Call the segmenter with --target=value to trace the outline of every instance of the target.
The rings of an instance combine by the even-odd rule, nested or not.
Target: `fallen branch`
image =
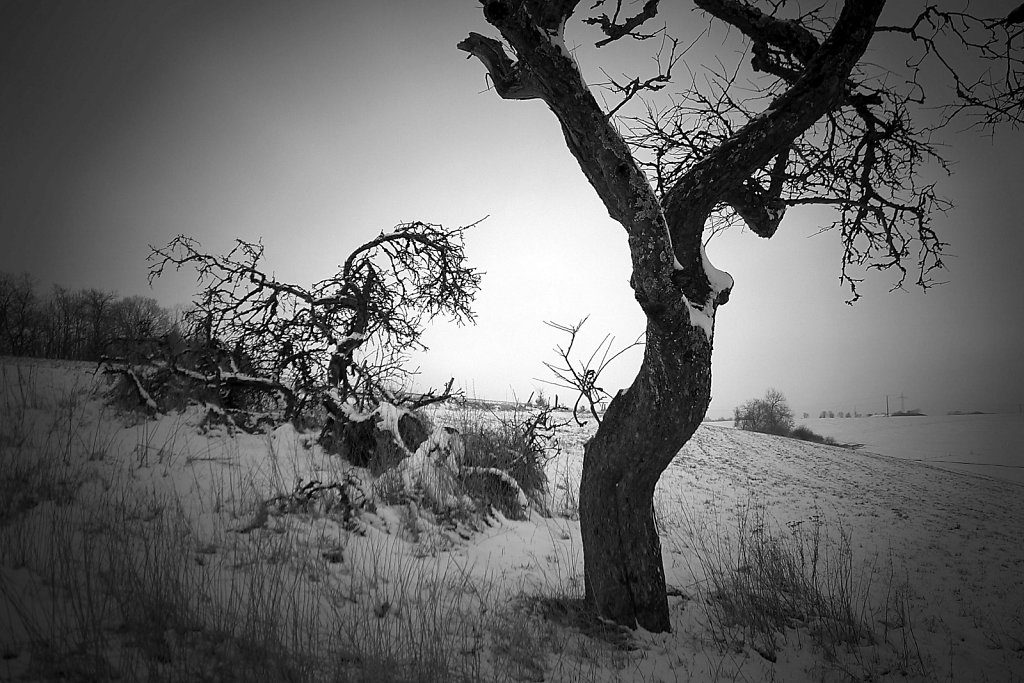
[[[143,386],[139,378],[134,369],[127,365],[121,367],[117,367],[110,365],[106,365],[103,370],[105,374],[119,374],[128,378],[138,395],[141,403],[145,405],[148,411],[151,415],[159,412],[158,405],[152,397]]]

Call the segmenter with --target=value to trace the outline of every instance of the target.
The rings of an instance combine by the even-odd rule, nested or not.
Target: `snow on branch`
[[[145,406],[151,416],[159,412],[158,405],[144,386],[138,375],[133,368],[127,365],[120,366],[104,363],[104,372],[110,374],[120,374],[126,377],[139,398],[140,402]]]

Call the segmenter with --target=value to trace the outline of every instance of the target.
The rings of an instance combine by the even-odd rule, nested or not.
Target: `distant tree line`
[[[842,418],[861,417],[861,414],[859,412],[852,414],[849,412],[843,413],[843,411],[837,411],[839,412],[822,410],[819,415],[819,418]],[[805,414],[805,418],[808,416]]]
[[[115,353],[139,340],[155,338],[179,331],[176,316],[152,298],[140,296],[121,297],[115,293],[93,288],[74,290],[57,285],[47,292],[40,292],[37,280],[27,273],[17,275],[0,272],[0,355],[5,355],[77,360],[98,361],[105,355]]]

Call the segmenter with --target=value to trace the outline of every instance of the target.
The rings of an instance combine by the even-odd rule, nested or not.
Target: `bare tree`
[[[686,63],[687,79],[672,79],[687,51],[652,21],[658,16],[658,0],[638,4],[606,0],[584,4],[597,14],[583,19],[602,33],[599,46],[626,37],[649,41],[660,34],[659,72],[655,77],[612,80],[606,86],[619,102],[602,108],[563,37],[566,23],[576,12],[580,0],[482,0],[484,16],[504,41],[473,32],[457,46],[482,61],[498,95],[506,99],[541,99],[555,115],[567,146],[612,217],[626,229],[632,262],[631,287],[647,318],[645,354],[636,380],[612,401],[597,432],[586,448],[580,495],[586,594],[601,615],[618,623],[660,632],[671,629],[661,552],[653,514],[653,492],[660,475],[700,424],[710,400],[712,344],[716,309],[727,302],[734,280],[711,265],[703,250],[707,230],[740,221],[764,239],[774,235],[790,206],[820,204],[836,208],[834,228],[845,245],[841,271],[855,298],[861,269],[894,269],[899,287],[910,268],[921,287],[931,285],[931,274],[942,265],[942,242],[932,229],[930,217],[948,205],[919,174],[925,161],[941,161],[930,137],[937,128],[961,120],[984,128],[1021,121],[1020,32],[1014,23],[941,8],[939,2],[893,3],[891,21],[878,23],[886,0],[839,0],[807,4],[794,0],[693,0],[712,25],[724,25],[741,43],[742,62],[730,66],[720,60],[710,67]],[[936,121],[915,124],[924,99],[925,70],[950,83],[955,96]],[[881,32],[903,39],[909,52],[885,66],[863,57],[874,35]],[[646,113],[627,118],[618,113],[674,82],[680,86],[665,106],[648,101]],[[981,68],[963,69],[961,55],[977,57]]]
[[[120,339],[132,341],[144,340],[154,338],[167,332],[171,324],[168,314],[154,298],[135,295],[121,299],[114,304],[112,313],[115,335]]]
[[[40,327],[42,335],[42,356],[52,358],[77,358],[77,343],[81,338],[81,332],[79,328],[81,307],[77,293],[60,286],[56,285],[41,307]]]
[[[734,426],[741,429],[782,436],[786,436],[792,431],[794,424],[793,412],[787,403],[784,394],[773,388],[769,388],[763,398],[750,400],[734,410]]]
[[[92,289],[72,290],[56,284],[47,296],[36,293],[37,281],[27,273],[17,276],[0,272],[0,352],[17,355],[80,360],[100,360],[113,340],[120,339],[123,347],[125,340],[146,339],[165,331],[169,324],[169,316],[154,299],[142,297],[119,298],[115,293]]]
[[[0,351],[14,356],[29,355],[37,351],[36,347],[39,336],[39,323],[41,315],[38,309],[38,298],[35,292],[35,279],[27,273],[16,276],[2,272],[0,276],[0,336]]]
[[[82,290],[81,294],[87,318],[88,330],[88,338],[85,343],[87,357],[91,360],[98,360],[104,353],[107,345],[113,336],[113,311],[118,297],[113,292],[107,292],[94,288]]]
[[[461,323],[474,320],[470,305],[479,286],[480,274],[466,265],[462,239],[469,226],[450,229],[420,222],[399,225],[356,248],[333,276],[307,287],[278,280],[262,270],[263,245],[239,240],[227,255],[206,254],[195,240],[181,235],[162,248],[152,248],[150,279],[158,277],[168,268],[194,267],[201,288],[187,316],[195,337],[224,351],[229,372],[216,372],[222,381],[226,376],[254,388],[258,380],[272,392],[287,386],[294,401],[288,412],[300,412],[307,405],[326,405],[335,417],[341,417],[346,403],[359,410],[384,402],[421,404],[449,394],[451,382],[442,392],[410,397],[399,391],[410,373],[405,364],[408,352],[423,347],[421,340],[424,322],[441,314]],[[244,357],[249,367],[243,374],[229,364]]]

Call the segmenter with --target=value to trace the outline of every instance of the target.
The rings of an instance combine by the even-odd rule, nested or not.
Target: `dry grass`
[[[708,514],[699,517],[684,507],[679,517],[684,521],[676,533],[683,533],[692,550],[695,597],[703,613],[704,623],[713,638],[725,651],[742,652],[749,649],[773,664],[784,649],[810,647],[824,656],[815,675],[822,680],[869,680],[894,673],[935,679],[935,668],[923,658],[915,636],[909,601],[909,585],[899,577],[894,558],[856,557],[851,537],[841,524],[832,524],[821,514],[782,526],[769,517],[764,506],[750,501],[738,507],[732,524],[723,521],[722,511],[712,504]]]
[[[317,499],[269,514],[267,501],[295,495],[303,481],[344,482],[351,469],[308,445],[301,435],[288,441],[254,436],[197,439],[187,416],[125,427],[103,411],[96,390],[74,384],[55,391],[34,372],[0,364],[4,384],[0,403],[0,624],[12,637],[0,642],[0,678],[18,680],[281,681],[520,681],[755,680],[746,654],[766,661],[806,648],[822,654],[809,680],[939,679],[917,645],[911,586],[891,558],[859,557],[847,531],[820,516],[787,526],[774,523],[763,507],[748,502],[728,523],[717,509],[700,517],[685,505],[658,508],[667,543],[684,550],[694,581],[673,604],[680,633],[660,639],[611,628],[590,611],[583,598],[581,550],[573,521],[545,520],[550,550],[531,559],[532,584],[516,576],[515,567],[480,567],[458,552],[419,552],[386,525],[352,526],[340,507]],[[522,440],[521,422],[499,422],[491,435],[467,440],[511,460],[532,442]],[[465,416],[464,435],[484,423],[484,416]],[[1020,645],[1011,625],[998,641]],[[568,498],[561,511],[571,519],[574,511]],[[676,651],[682,644],[697,651],[688,657]]]
[[[237,534],[269,498],[294,489],[296,454],[280,453],[268,439],[264,461],[244,474],[237,465],[242,456],[227,438],[222,452],[192,452],[186,419],[138,423],[116,439],[83,418],[87,406],[97,410],[99,396],[75,390],[53,402],[31,373],[4,367],[0,451],[4,487],[0,512],[0,602],[12,639],[3,643],[3,676],[28,680],[273,681],[421,681],[492,680],[505,676],[494,662],[516,660],[519,667],[538,671],[533,648],[516,653],[515,641],[505,642],[507,633],[525,630],[494,583],[477,579],[451,554],[420,558],[399,547],[405,541],[372,527],[361,535],[345,529],[329,509],[315,508],[277,517]],[[174,470],[193,472],[191,485],[173,480]],[[324,478],[342,474],[325,467]]]
[[[806,530],[803,525],[792,525],[784,531],[774,526],[767,518],[763,507],[748,504],[738,511],[735,529],[727,530],[709,527],[707,520],[698,521],[690,517],[691,535],[696,544],[696,557],[705,580],[701,585],[701,601],[716,639],[732,647],[750,646],[768,660],[774,661],[781,644],[792,634],[798,637],[806,634],[832,658],[841,647],[871,642],[872,637],[867,610],[868,588],[875,575],[874,566],[867,565],[855,571],[849,536],[840,528],[832,534],[821,517],[813,518]]]
[[[518,406],[510,411],[483,410],[464,403],[448,416],[447,425],[458,430],[465,444],[465,464],[468,468],[495,469],[509,473],[536,508],[544,509],[544,502],[549,484],[545,468],[552,455],[552,437],[555,431],[549,413],[524,406]],[[462,482],[470,496],[491,506],[512,518],[519,517],[522,513],[515,501],[516,495],[499,478],[483,475],[468,475]]]

